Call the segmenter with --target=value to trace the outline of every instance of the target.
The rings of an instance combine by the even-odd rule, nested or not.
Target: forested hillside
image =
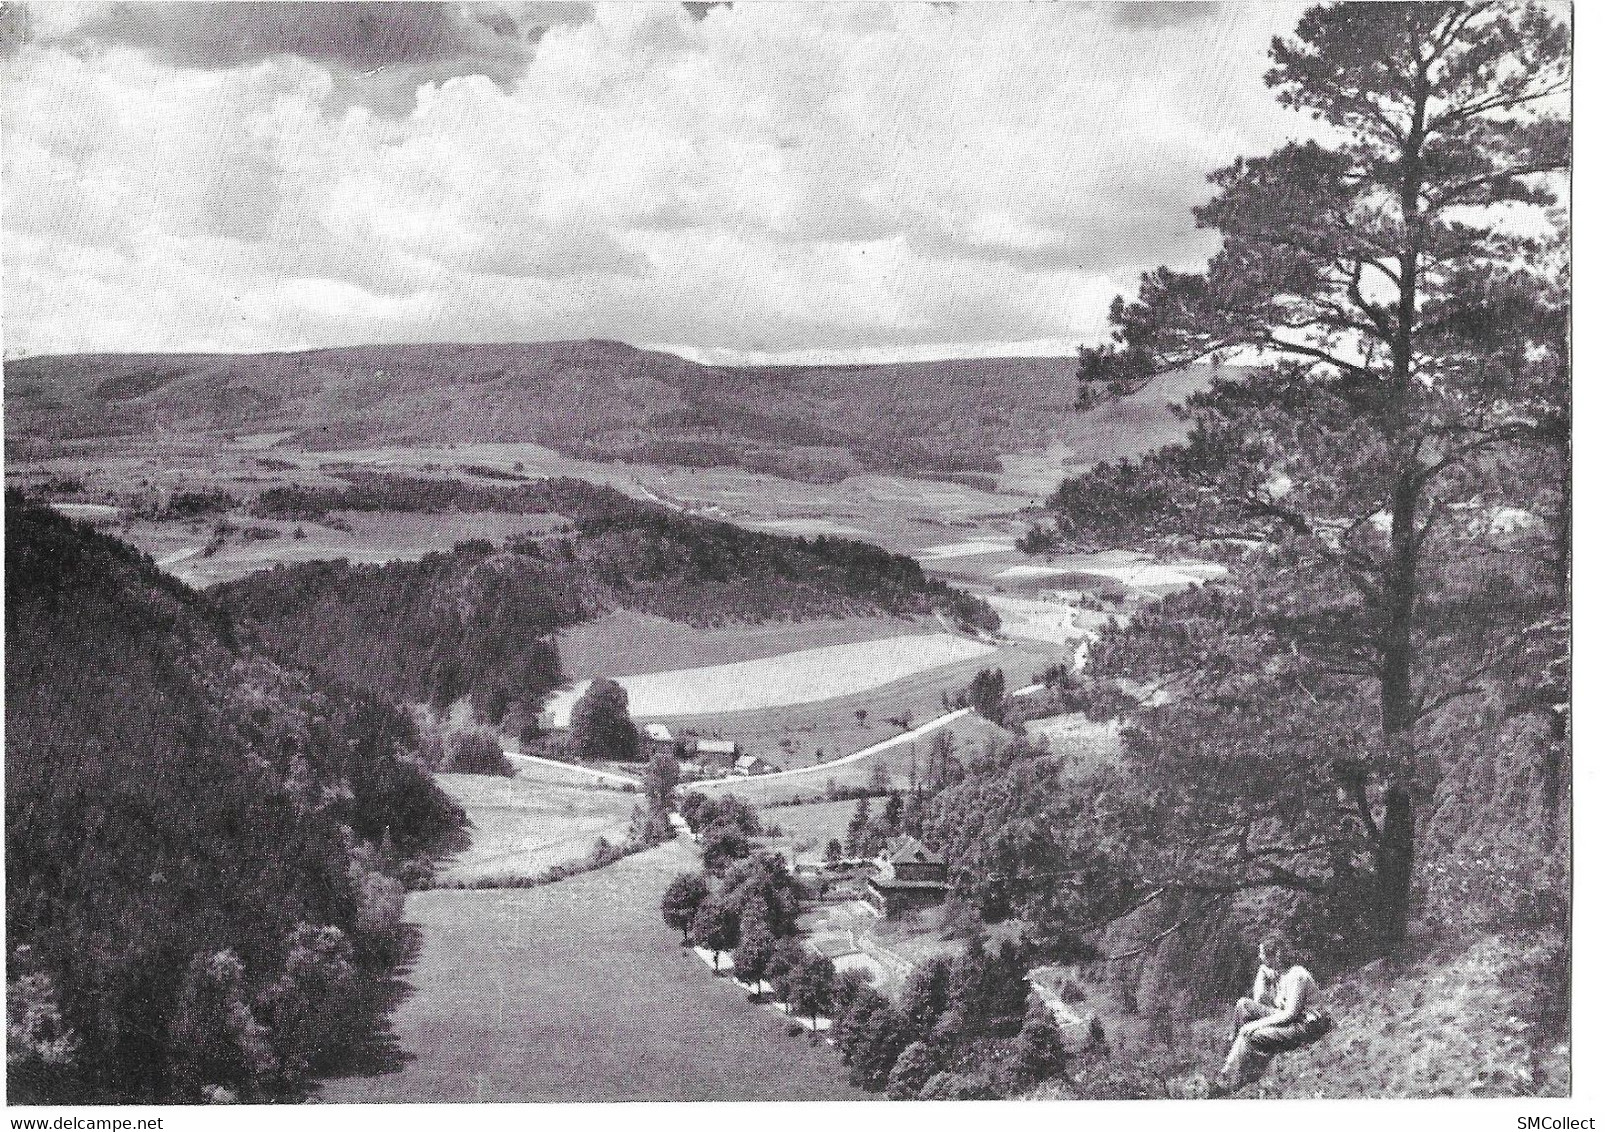
[[[434,481],[377,476],[357,478],[348,488],[271,490],[255,505],[261,514],[309,518],[336,509],[427,509],[463,503],[464,489],[476,500],[561,514],[569,520],[567,531],[513,541],[501,547],[480,540],[416,561],[357,567],[342,561],[278,567],[216,588],[220,603],[255,624],[283,653],[302,664],[400,698],[446,705],[467,694],[480,715],[498,725],[513,708],[515,730],[537,713],[540,700],[563,680],[551,632],[615,608],[634,610],[693,625],[865,615],[901,616],[940,613],[962,626],[996,628],[996,614],[982,601],[925,576],[915,561],[864,543],[824,536],[812,539],[768,535],[681,514],[579,481],[554,480],[508,487],[467,489]]]
[[[7,432],[11,441],[150,435],[158,424],[161,435],[286,431],[300,447],[327,448],[380,443],[537,442],[574,456],[700,466],[733,465],[805,479],[836,480],[855,472],[889,470],[929,474],[998,470],[998,455],[1045,443],[1059,435],[1076,404],[1075,363],[1065,359],[983,359],[836,367],[716,367],[607,340],[493,345],[389,345],[265,355],[90,355],[21,359],[6,363]],[[1135,440],[1143,441],[1153,422],[1138,422]]]
[[[429,856],[459,836],[464,819],[413,754],[416,736],[407,717],[378,698],[290,670],[244,641],[219,605],[166,576],[137,550],[6,493],[6,889],[9,1100],[135,1102],[296,1097],[307,1077],[372,1042],[374,990],[396,953],[404,871],[426,869]]]

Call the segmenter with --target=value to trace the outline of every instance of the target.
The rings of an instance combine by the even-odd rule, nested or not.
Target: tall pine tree
[[[1316,139],[1236,162],[1212,175],[1218,192],[1196,215],[1223,243],[1201,274],[1158,269],[1144,276],[1137,301],[1114,303],[1112,343],[1083,353],[1082,376],[1088,400],[1132,392],[1159,374],[1210,359],[1251,364],[1248,375],[1223,373],[1186,404],[1190,437],[1137,463],[1101,467],[1061,488],[1054,500],[1061,542],[1235,548],[1231,595],[1192,601],[1190,625],[1113,649],[1119,674],[1152,683],[1174,678],[1207,704],[1193,737],[1231,769],[1190,799],[1200,828],[1217,832],[1186,868],[1136,886],[1133,901],[1164,884],[1206,892],[1258,884],[1308,887],[1355,862],[1365,877],[1371,931],[1384,948],[1403,937],[1415,847],[1414,819],[1437,770],[1422,756],[1424,727],[1446,704],[1508,674],[1528,643],[1557,655],[1555,623],[1566,607],[1569,455],[1566,222],[1556,198],[1569,158],[1569,31],[1543,7],[1510,3],[1341,3],[1308,10],[1292,39],[1273,41],[1268,82],[1284,105],[1314,115]],[[1268,775],[1307,801],[1297,814],[1274,812],[1286,798],[1260,798]],[[1519,564],[1543,546],[1554,568],[1544,575]],[[1320,726],[1281,725],[1303,710]],[[1252,761],[1261,725],[1269,760]],[[1537,697],[1565,699],[1565,680]]]

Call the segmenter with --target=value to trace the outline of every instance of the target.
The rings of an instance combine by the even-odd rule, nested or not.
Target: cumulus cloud
[[[276,56],[297,56],[326,65],[333,76],[336,109],[358,102],[384,113],[403,113],[412,107],[412,94],[424,83],[465,75],[486,75],[505,89],[526,70],[534,44],[549,28],[590,19],[589,3],[450,3],[397,0],[380,3],[343,0],[280,0],[266,3],[193,0],[184,3],[116,2],[41,8],[42,20],[29,19],[31,38],[81,54],[119,47],[141,51],[156,60],[184,68],[232,69]]]
[[[530,5],[264,5],[241,4],[186,19],[170,5],[29,9],[21,42],[0,65],[7,348],[15,350],[271,349],[386,340],[518,340],[602,336],[718,357],[842,358],[1065,350],[1100,333],[1110,299],[1153,264],[1197,265],[1213,248],[1188,211],[1208,195],[1204,174],[1239,153],[1267,150],[1302,126],[1276,107],[1260,80],[1270,37],[1296,23],[1301,5],[1187,5],[1186,20],[1102,4],[994,5]]]

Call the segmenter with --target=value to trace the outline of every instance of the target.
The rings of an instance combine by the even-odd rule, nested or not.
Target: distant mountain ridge
[[[1051,443],[1076,414],[1076,361],[1068,358],[987,358],[865,365],[803,366],[713,366],[608,340],[516,344],[401,344],[266,354],[75,355],[18,359],[5,366],[8,442],[285,432],[298,447],[322,449],[385,443],[537,442],[572,456],[698,466],[733,465],[805,479],[832,480],[867,470],[937,475],[995,472],[999,455]]]

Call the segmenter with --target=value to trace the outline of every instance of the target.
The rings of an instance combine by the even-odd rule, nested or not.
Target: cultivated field
[[[631,714],[638,719],[753,711],[859,696],[904,678],[990,654],[994,647],[970,639],[941,632],[819,647],[729,664],[625,676],[619,681],[629,694]],[[566,726],[570,709],[589,684],[584,682],[554,696],[547,704],[557,725]]]
[[[279,444],[285,433],[176,443],[98,439],[75,445],[50,444],[8,453],[7,482],[24,484],[69,477],[83,479],[88,502],[108,502],[148,488],[199,490],[217,487],[245,500],[272,486],[338,484],[337,471],[352,469],[475,478],[470,469],[493,469],[514,477],[568,476],[614,487],[631,495],[765,532],[812,537],[822,534],[863,538],[905,555],[966,540],[987,540],[1007,552],[1026,525],[1014,513],[1041,498],[998,494],[948,482],[877,475],[855,476],[836,484],[810,484],[732,468],[690,469],[572,459],[535,444],[445,444],[314,450]],[[385,513],[366,516],[383,530],[343,535],[304,524],[309,539],[322,540],[318,548],[266,544],[244,547],[250,554],[218,553],[216,561],[187,567],[202,585],[282,560],[344,556],[358,562],[418,556],[469,537],[497,538],[516,531],[518,517],[439,517],[451,530],[430,521],[413,528],[409,519]],[[134,523],[123,535],[156,557],[204,546],[210,534],[185,523]]]
[[[534,876],[550,866],[587,856],[600,836],[617,845],[627,834],[632,809],[639,801],[639,795],[558,783],[537,772],[522,770],[515,778],[452,774],[437,775],[437,781],[466,811],[473,825],[471,847],[440,870],[439,880],[465,881],[494,876]]]
[[[628,676],[686,668],[731,664],[827,646],[928,634],[940,628],[940,622],[930,617],[901,619],[865,617],[727,625],[701,628],[627,610],[618,610],[561,632],[555,639],[566,675],[575,680],[588,680],[603,676]]]
[[[402,1064],[396,1071],[329,1081],[321,1094],[327,1102],[752,1101],[870,1099],[849,1086],[833,1050],[788,1032],[788,1020],[770,1010],[755,1008],[728,978],[715,978],[660,920],[658,901],[673,875],[699,868],[693,845],[683,839],[553,885],[524,890],[423,892],[408,897],[407,918],[420,932],[420,949],[405,978],[412,988],[391,1017]]]

